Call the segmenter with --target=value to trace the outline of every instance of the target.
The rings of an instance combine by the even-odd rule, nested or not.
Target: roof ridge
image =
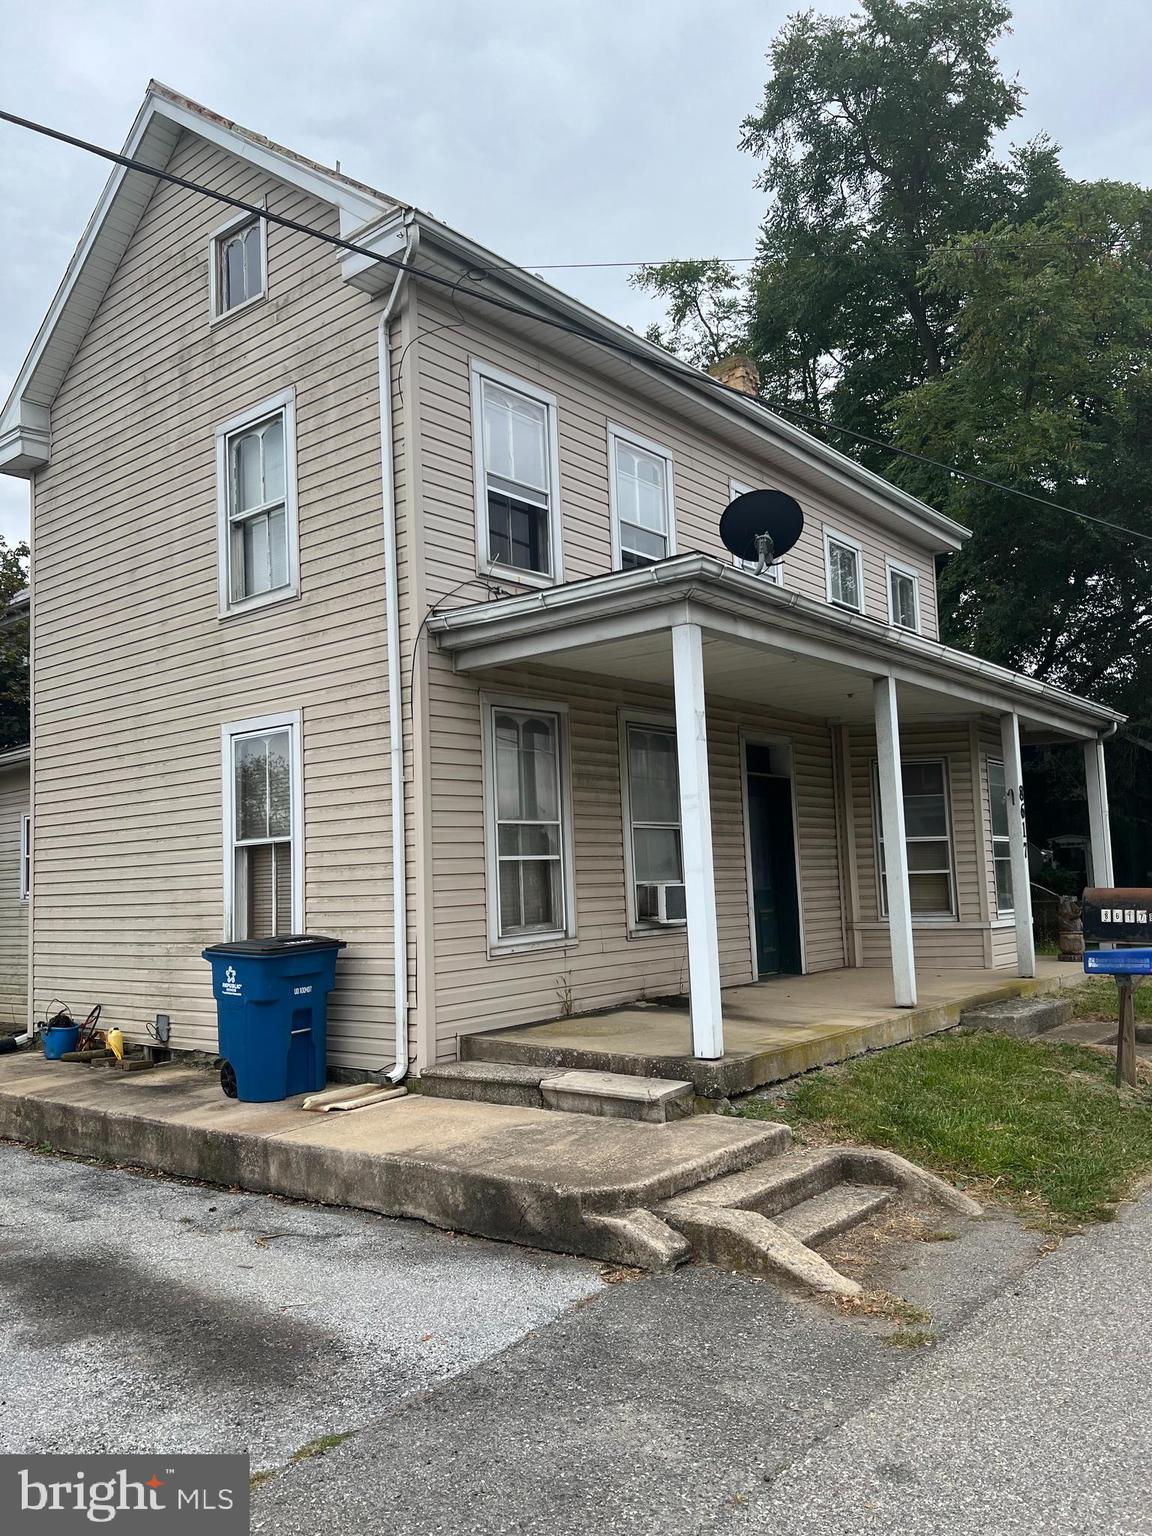
[[[323,164],[246,127],[158,80],[152,77],[147,86],[148,94],[175,105],[268,151],[397,208],[412,206],[367,183],[348,176],[343,171]]]

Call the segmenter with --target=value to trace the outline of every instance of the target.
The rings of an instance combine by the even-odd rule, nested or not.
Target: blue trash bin
[[[270,1102],[322,1090],[326,1083],[326,1012],[328,995],[334,985],[337,955],[346,943],[326,936],[283,935],[260,939],[226,942],[206,948],[201,954],[211,965],[217,1012],[221,1086],[226,1094],[246,1102]]]

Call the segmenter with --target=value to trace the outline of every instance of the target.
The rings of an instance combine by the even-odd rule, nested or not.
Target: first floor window
[[[476,450],[479,458],[477,492],[486,510],[487,561],[493,567],[548,576],[554,575],[553,520],[557,494],[556,471],[555,406],[549,399],[514,387],[485,373],[476,373],[474,397],[479,419]]]
[[[262,295],[264,291],[264,238],[263,221],[256,216],[217,235],[213,243],[215,313],[219,316]]]
[[[828,599],[833,604],[858,611],[863,611],[863,589],[861,571],[861,553],[859,547],[833,534],[826,534],[827,587]]]
[[[943,760],[904,761],[901,765],[911,911],[915,916],[940,917],[954,916],[951,838],[948,808],[947,774]],[[881,910],[886,916],[888,909],[885,854],[877,771],[874,779],[875,819],[879,851]]]
[[[677,923],[686,919],[676,735],[674,729],[631,722],[626,726],[626,762],[630,844],[636,920],[643,925]]]
[[[290,397],[279,398],[218,430],[223,554],[222,607],[227,611],[295,590],[295,552],[294,413]]]
[[[21,901],[28,900],[31,890],[31,869],[32,833],[31,816],[25,813],[21,819],[20,844],[20,864],[19,895]]]
[[[990,758],[987,763],[997,913],[1011,913],[1014,909],[1009,821],[1010,812],[1007,801],[1004,762]]]
[[[232,939],[259,938],[291,933],[296,925],[296,872],[298,853],[294,840],[294,810],[299,789],[295,784],[295,724],[246,731],[240,728],[228,734],[231,795]]]
[[[673,552],[671,463],[666,454],[633,438],[611,431],[613,496],[617,528],[620,568],[627,569],[648,565],[665,558]]]
[[[550,710],[502,707],[489,705],[490,757],[492,772],[496,918],[495,937],[499,939],[564,933],[567,929],[561,715]]]
[[[889,566],[889,599],[891,624],[917,633],[920,629],[918,579],[914,573],[898,567]]]

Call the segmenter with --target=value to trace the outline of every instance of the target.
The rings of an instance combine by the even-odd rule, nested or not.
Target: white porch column
[[[1107,786],[1103,742],[1098,738],[1085,742],[1083,748],[1089,817],[1093,878],[1093,884],[1099,887],[1112,887],[1114,880]]]
[[[1014,919],[1019,973],[1025,979],[1036,975],[1036,963],[1032,921],[1031,887],[1028,863],[1026,825],[1022,779],[1022,767],[1018,717],[1014,712],[1000,716],[1001,740],[1006,794],[1011,862]]]
[[[888,917],[895,1000],[897,1007],[914,1007],[917,1000],[903,796],[896,684],[891,676],[874,679],[874,702]]]
[[[686,903],[690,1006],[694,1056],[713,1060],[724,1054],[711,820],[702,644],[701,630],[697,624],[683,623],[671,628],[681,826]]]

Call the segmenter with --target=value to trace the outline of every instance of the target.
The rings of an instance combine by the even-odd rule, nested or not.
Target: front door
[[[801,963],[791,778],[778,771],[777,749],[749,743],[746,748],[747,785],[752,897],[757,973],[760,978],[780,974],[799,974]]]

